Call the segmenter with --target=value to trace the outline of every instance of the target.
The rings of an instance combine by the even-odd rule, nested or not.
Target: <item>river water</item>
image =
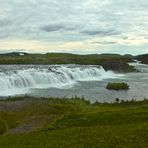
[[[109,71],[105,71],[101,66],[83,65],[24,65],[0,65],[0,98],[3,99],[8,96],[24,95],[28,95],[38,97],[68,97],[70,98],[75,96],[84,97],[92,102],[98,101],[101,102],[109,102],[113,101],[117,98],[124,100],[136,99],[139,100],[146,98],[148,98],[148,65],[141,64],[137,63],[130,63],[142,72],[135,73],[119,74]],[[110,91],[105,88],[108,82],[126,82],[130,85],[130,89],[127,91]]]

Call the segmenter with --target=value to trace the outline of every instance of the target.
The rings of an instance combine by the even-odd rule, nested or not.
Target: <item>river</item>
[[[111,102],[118,98],[124,100],[136,99],[139,100],[146,98],[148,98],[148,65],[137,63],[130,63],[134,66],[141,72],[135,73],[126,73],[120,74],[109,71],[106,72],[101,66],[83,65],[0,65],[0,98],[3,99],[9,96],[24,95],[28,95],[38,97],[68,97],[70,98],[75,96],[84,97],[92,102],[98,101],[101,102]],[[105,88],[108,82],[126,82],[130,85],[130,89],[127,91],[110,91]]]

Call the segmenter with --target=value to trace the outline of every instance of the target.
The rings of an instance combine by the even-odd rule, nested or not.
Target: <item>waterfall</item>
[[[110,78],[111,78],[115,75],[111,72],[107,72],[100,66],[84,65],[56,65],[42,66],[44,65],[36,66],[18,66],[8,65],[10,66],[4,65],[6,66],[0,66],[0,92],[9,90],[14,89],[34,88],[61,88],[64,86],[69,85],[73,85],[78,82],[81,81],[99,81],[103,79]]]

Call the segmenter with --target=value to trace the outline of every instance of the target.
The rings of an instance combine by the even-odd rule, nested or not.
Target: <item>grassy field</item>
[[[3,148],[47,148],[45,147],[54,148],[114,148],[118,147],[123,148],[148,148],[148,101],[146,100],[137,102],[133,101],[128,101],[120,103],[114,103],[110,104],[106,103],[99,103],[91,104],[83,99],[76,98],[70,99],[63,98],[63,99],[54,98],[46,99],[43,98],[37,99],[29,97],[22,98],[18,98],[8,99],[5,101],[0,101],[0,127],[1,131],[0,140],[0,147]]]

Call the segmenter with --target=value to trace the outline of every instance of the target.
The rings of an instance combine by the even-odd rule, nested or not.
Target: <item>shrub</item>
[[[129,89],[129,85],[126,83],[108,83],[106,87],[106,89],[113,90],[128,90]]]
[[[117,98],[115,100],[118,104],[120,100],[121,99]]]
[[[4,120],[0,119],[0,134],[2,134],[7,131],[7,125]]]

